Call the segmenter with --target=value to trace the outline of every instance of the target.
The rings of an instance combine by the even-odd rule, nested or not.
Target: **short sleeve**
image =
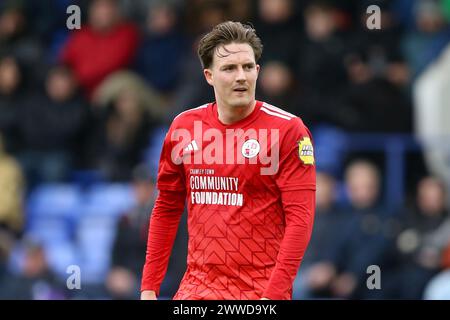
[[[171,140],[171,134],[172,130],[170,128],[169,131],[166,135],[163,145],[160,158],[157,181],[157,188],[160,190],[178,191],[182,191],[186,189],[183,164],[176,164],[172,158],[172,154],[173,144]]]
[[[278,172],[276,176],[276,183],[281,191],[288,191],[306,189],[315,190],[316,186],[316,173],[313,141],[311,133],[299,118],[294,118],[281,138],[280,155],[280,163]]]

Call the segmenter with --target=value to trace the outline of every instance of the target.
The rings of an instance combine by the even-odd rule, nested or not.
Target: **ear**
[[[213,77],[212,70],[210,69],[205,69],[203,70],[205,78],[209,85],[213,86]]]
[[[260,69],[260,65],[258,64],[256,64],[257,77],[255,78],[258,78]]]

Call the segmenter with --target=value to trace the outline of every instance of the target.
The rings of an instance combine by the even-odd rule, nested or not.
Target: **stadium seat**
[[[112,216],[102,215],[95,215],[99,212],[95,210],[95,213],[85,212],[85,216],[81,219],[77,233],[77,244],[81,267],[83,271],[83,281],[89,284],[94,284],[103,282],[106,275],[109,269],[110,263],[110,254],[115,235],[115,231],[117,219]]]
[[[27,202],[26,217],[27,217],[26,230],[38,239],[44,240],[44,242],[56,240],[60,241],[64,238],[70,237],[71,230],[75,227],[79,207],[82,202],[82,192],[77,186],[70,184],[42,184],[32,191]]]
[[[135,200],[131,186],[129,184],[113,183],[109,184],[105,183],[93,185],[87,192],[85,204],[89,209],[90,214],[95,214],[95,207],[97,211],[96,215],[111,215],[115,216],[121,214],[128,209],[134,206]]]
[[[129,184],[112,183],[108,184],[95,184],[87,191],[77,230],[77,244],[79,252],[84,282],[91,284],[96,284],[103,281],[109,269],[111,248],[115,237],[116,227],[119,217],[129,209],[135,205],[135,200],[132,188]]]

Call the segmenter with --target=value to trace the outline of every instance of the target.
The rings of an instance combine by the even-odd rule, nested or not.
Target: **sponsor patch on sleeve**
[[[309,137],[303,137],[298,143],[298,151],[300,160],[306,165],[313,165],[315,161],[314,159],[314,155],[313,146]]]

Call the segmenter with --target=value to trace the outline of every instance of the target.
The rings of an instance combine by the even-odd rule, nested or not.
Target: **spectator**
[[[411,67],[414,78],[421,72],[433,61],[443,48],[443,44],[447,44],[450,36],[447,23],[444,18],[444,14],[441,9],[437,1],[429,0],[422,0],[420,1],[413,1],[414,5],[413,8],[414,26],[406,31],[401,43],[404,53],[410,67]]]
[[[185,15],[186,19],[186,25],[189,35],[196,37],[211,29],[215,25],[228,19],[229,11],[229,2],[221,0],[188,0],[184,7],[186,11]]]
[[[386,4],[381,9],[381,29],[368,30],[366,26],[366,20],[365,7],[361,17],[361,26],[360,31],[352,35],[349,40],[351,44],[345,57],[345,65],[350,83],[344,91],[342,98],[346,113],[346,117],[344,124],[344,129],[360,132],[411,132],[412,122],[412,113],[411,102],[406,90],[410,80],[410,72],[400,49],[400,30]]]
[[[145,260],[145,254],[147,242],[149,215],[156,199],[156,191],[155,182],[150,171],[145,164],[140,164],[134,168],[133,172],[132,183],[137,202],[137,206],[125,214],[121,219],[117,227],[116,236],[112,251],[112,266],[106,281],[106,285],[110,294],[113,299],[135,299],[139,297],[139,290],[140,278],[142,271],[142,266]],[[170,275],[164,283],[161,292],[162,296],[168,297],[173,295],[176,290],[186,265],[177,259],[172,261],[169,265],[168,270]],[[180,238],[186,237],[187,230],[184,222],[180,227],[174,249],[179,257],[186,256],[185,240]]]
[[[136,52],[138,44],[138,32],[135,25],[124,20],[121,14],[116,0],[93,0],[89,8],[89,23],[71,35],[61,53],[61,61],[72,68],[81,86],[84,90],[87,96],[91,98],[96,88],[104,79],[108,75],[117,70],[128,67],[132,61]]]
[[[48,73],[45,84],[45,94],[38,93],[25,101],[20,111],[19,128],[22,144],[22,150],[20,154],[20,159],[31,185],[40,181],[60,181],[65,179],[73,166],[74,157],[79,147],[81,136],[87,117],[88,108],[78,93],[76,82],[72,73],[69,69],[61,66],[54,66]]]
[[[128,91],[134,95],[144,111],[146,111],[151,118],[153,122],[162,122],[165,118],[167,111],[167,100],[157,91],[148,86],[145,82],[143,78],[131,71],[118,71],[107,77],[98,88],[94,97],[93,104],[94,107],[100,109],[104,108],[120,96],[122,92]],[[98,114],[102,112],[101,110],[94,110],[94,114]]]
[[[300,104],[301,102],[298,93],[296,89],[294,76],[292,72],[285,63],[277,61],[267,61],[264,67],[261,71],[259,78],[260,85],[258,89],[258,99],[262,101],[271,101],[275,105],[283,106],[284,110],[294,114],[300,116],[307,125],[309,124],[305,119]]]
[[[93,155],[92,165],[100,170],[105,178],[116,181],[128,181],[131,177],[132,170],[143,158],[143,152],[150,140],[150,131],[155,122],[145,104],[147,101],[141,99],[140,91],[132,86],[125,86],[118,91],[96,120],[97,124],[93,131],[88,153]]]
[[[254,1],[252,0],[232,0],[228,2],[230,2],[229,9],[230,20],[234,21],[238,21],[244,23],[253,19],[253,5]]]
[[[140,276],[145,259],[145,254],[147,243],[147,239],[149,215],[153,206],[155,198],[155,187],[154,182],[148,170],[144,164],[136,167],[133,173],[133,187],[137,202],[137,206],[124,215],[119,222],[116,233],[116,236],[112,252],[112,267],[107,278],[107,286],[113,298],[118,299],[139,299],[139,292]]]
[[[424,166],[450,188],[449,108],[450,94],[450,0],[362,0],[356,1],[320,0],[53,0],[0,0],[0,135],[3,141],[3,150],[0,155],[0,298],[33,298],[23,293],[31,288],[46,297],[61,297],[60,293],[46,295],[48,281],[31,281],[7,268],[9,251],[15,237],[21,237],[27,225],[23,210],[29,204],[23,191],[42,181],[62,181],[69,174],[84,186],[100,180],[130,181],[135,166],[145,154],[149,163],[158,158],[164,129],[177,113],[215,99],[213,92],[205,81],[194,47],[199,36],[214,25],[229,19],[253,24],[265,43],[257,96],[261,100],[269,100],[302,118],[314,134],[317,168],[341,178],[348,151],[362,154],[360,139],[366,139],[358,133],[410,133],[413,119],[422,153],[410,152],[412,145],[403,144],[404,149],[394,148],[404,160],[405,177],[404,182],[409,197],[402,199],[388,199],[397,202],[410,199],[413,204],[395,215],[387,215],[378,193],[380,178],[371,165],[349,167],[348,181],[352,180],[350,205],[345,209],[339,183],[326,174],[318,174],[317,212],[314,232],[296,286],[295,298],[419,298],[445,297],[450,264],[448,204],[442,206],[438,182],[419,184],[416,198],[414,179],[423,176]],[[135,298],[125,293],[135,280],[131,264],[117,260],[109,281],[115,298]],[[378,264],[382,270],[382,290],[366,290],[367,264]],[[172,283],[184,267],[179,257],[186,253],[180,250],[171,262],[173,270],[162,288],[164,297],[172,296]],[[126,215],[120,227],[131,235],[121,243],[138,242],[136,210]],[[66,28],[67,6],[80,5],[82,29],[71,31]],[[100,292],[96,285],[72,292],[71,298],[108,298],[103,283]],[[381,9],[381,30],[368,30],[368,5],[378,5]],[[44,260],[38,249],[28,250],[35,266]],[[388,145],[385,159],[389,168],[398,160]],[[65,67],[52,67],[48,76],[48,64],[63,63],[74,73],[76,82]],[[440,214],[429,214],[430,203],[443,208]],[[136,260],[131,255],[123,254],[124,260]],[[411,96],[414,103],[414,119],[411,114]],[[137,27],[142,26],[142,43]],[[82,95],[92,103],[89,109]],[[403,135],[393,142],[403,143]],[[14,263],[14,253],[8,263]]]
[[[179,83],[179,77],[183,61],[187,51],[187,42],[179,23],[178,14],[173,6],[160,3],[149,8],[145,28],[144,37],[136,55],[135,68],[138,73],[147,81],[150,86],[163,93],[168,94],[172,93]]]
[[[23,72],[16,59],[11,56],[0,57],[0,134],[3,134],[3,137],[5,148],[8,152],[17,152],[19,142],[17,128],[18,116],[19,109],[23,99]]]
[[[127,0],[119,0],[120,6],[125,15],[130,19],[134,21],[144,22],[148,15],[148,11],[150,7],[162,5],[167,5],[171,7],[176,8],[180,11],[184,11],[186,6],[186,0],[135,0],[131,1]]]
[[[442,248],[441,253],[441,266],[443,270],[433,277],[427,284],[424,290],[424,299],[449,300],[450,298],[450,218],[447,213],[446,222],[442,223],[438,229],[433,234],[431,238],[431,242],[438,247]]]
[[[417,199],[416,205],[413,209],[406,212],[403,219],[405,221],[403,230],[399,235],[397,239],[397,245],[400,261],[401,288],[400,297],[404,299],[421,299],[423,296],[423,291],[427,282],[440,270],[441,264],[441,253],[443,248],[437,246],[429,241],[448,216],[448,208],[446,204],[446,197],[445,188],[442,182],[437,179],[430,177],[425,177],[419,183],[417,187]]]
[[[0,232],[4,229],[19,237],[22,232],[24,218],[23,213],[23,204],[24,179],[21,168],[16,160],[12,157],[5,153],[2,141],[2,137],[0,134]]]
[[[200,105],[206,101],[214,101],[215,97],[213,91],[204,79],[204,77],[198,57],[194,49],[194,44],[188,52],[182,72],[180,83],[175,93],[173,101],[173,107],[169,109],[166,118],[166,123],[169,124],[176,115],[183,111],[187,110],[193,106]]]
[[[370,290],[366,287],[367,269],[370,265],[378,265],[387,275],[387,270],[392,267],[393,257],[390,249],[393,245],[392,233],[388,224],[387,213],[380,204],[380,192],[381,178],[378,169],[370,162],[363,160],[354,160],[347,168],[345,172],[345,181],[350,202],[350,207],[348,211],[351,216],[346,228],[342,230],[341,246],[338,258],[338,274],[333,280],[331,286],[332,296],[338,298],[351,298],[355,299],[382,298],[387,296],[389,287],[382,290]]]
[[[264,45],[264,53],[261,62],[263,64],[267,61],[274,60],[283,62],[290,68],[295,67],[296,49],[294,45],[298,42],[294,40],[300,38],[300,29],[299,20],[296,14],[295,2],[291,0],[257,0],[257,14],[255,27],[259,34]]]
[[[305,37],[299,50],[298,63],[298,69],[301,81],[304,85],[315,89],[323,93],[333,93],[339,89],[346,79],[343,61],[345,44],[342,37],[338,31],[338,25],[335,18],[335,13],[336,9],[320,2],[313,2],[304,9],[305,33]]]
[[[24,252],[24,255],[22,268],[18,274],[10,274],[6,280],[3,287],[4,295],[1,299],[35,300],[61,300],[67,297],[64,284],[59,281],[55,275],[49,268],[43,247],[39,244],[31,240],[25,238],[22,244]]]
[[[314,228],[308,249],[303,259],[301,269],[294,288],[294,299],[327,298],[331,298],[331,284],[333,280],[337,275],[338,270],[337,261],[341,244],[339,240],[345,236],[342,233],[348,223],[349,218],[337,204],[337,181],[330,175],[323,172],[318,172],[316,178],[317,183],[316,198],[316,212],[314,224]]]
[[[446,300],[450,300],[450,228],[450,218],[448,214],[445,222],[441,224],[437,230],[433,232],[428,242],[432,244],[437,248],[441,249],[441,271],[430,280],[426,285],[423,295],[423,299]]]
[[[228,15],[229,3],[221,0],[208,1],[202,0],[189,0],[186,6],[186,27],[188,34],[193,39],[191,44],[188,48],[184,62],[183,69],[180,76],[180,82],[173,99],[173,106],[169,111],[166,118],[166,123],[170,124],[174,117],[181,112],[192,107],[200,105],[208,101],[214,101],[215,97],[213,91],[204,79],[204,75],[197,54],[196,50],[201,37],[206,30],[211,30],[214,26],[226,20]]]
[[[343,99],[348,116],[344,124],[344,129],[355,132],[388,133],[412,133],[412,107],[410,98],[406,95],[404,90],[396,84],[385,78],[373,78],[365,83],[354,83],[346,89]]]
[[[360,5],[358,11],[358,29],[349,36],[349,47],[346,58],[347,66],[350,66],[354,63],[363,63],[363,68],[361,68],[360,79],[362,81],[371,77],[385,76],[388,66],[393,63],[400,63],[404,64],[405,60],[402,54],[400,38],[402,34],[399,24],[394,18],[389,1],[379,1],[377,5],[381,8],[380,29],[371,29],[367,28],[367,18],[366,11],[368,2],[363,1]],[[368,77],[361,75],[365,74],[364,69],[369,73]]]
[[[443,268],[450,268],[450,216],[448,213],[448,205],[446,205],[447,211],[445,214],[446,218],[445,221],[440,224],[438,228],[433,231],[430,236],[425,238],[425,242],[427,246],[433,247],[437,249],[440,253],[441,259],[441,264]],[[448,192],[445,193],[448,194]]]
[[[295,68],[299,84],[297,90],[301,92],[303,103],[300,104],[298,113],[313,127],[323,123],[342,126],[348,121],[349,113],[338,99],[347,82],[344,65],[345,41],[338,31],[338,24],[336,20],[336,9],[323,2],[314,1],[307,5],[303,12],[305,28],[301,43],[297,50]]]
[[[0,56],[5,55],[12,55],[33,75],[34,71],[39,71],[43,64],[43,47],[38,38],[29,27],[27,18],[24,7],[20,2],[9,2],[9,5],[6,1],[3,3],[3,8],[0,8]]]
[[[7,231],[0,228],[0,299],[3,299],[8,293],[6,290],[5,285],[7,282],[10,275],[8,268],[9,261],[11,249],[13,248],[15,240],[11,233]]]

